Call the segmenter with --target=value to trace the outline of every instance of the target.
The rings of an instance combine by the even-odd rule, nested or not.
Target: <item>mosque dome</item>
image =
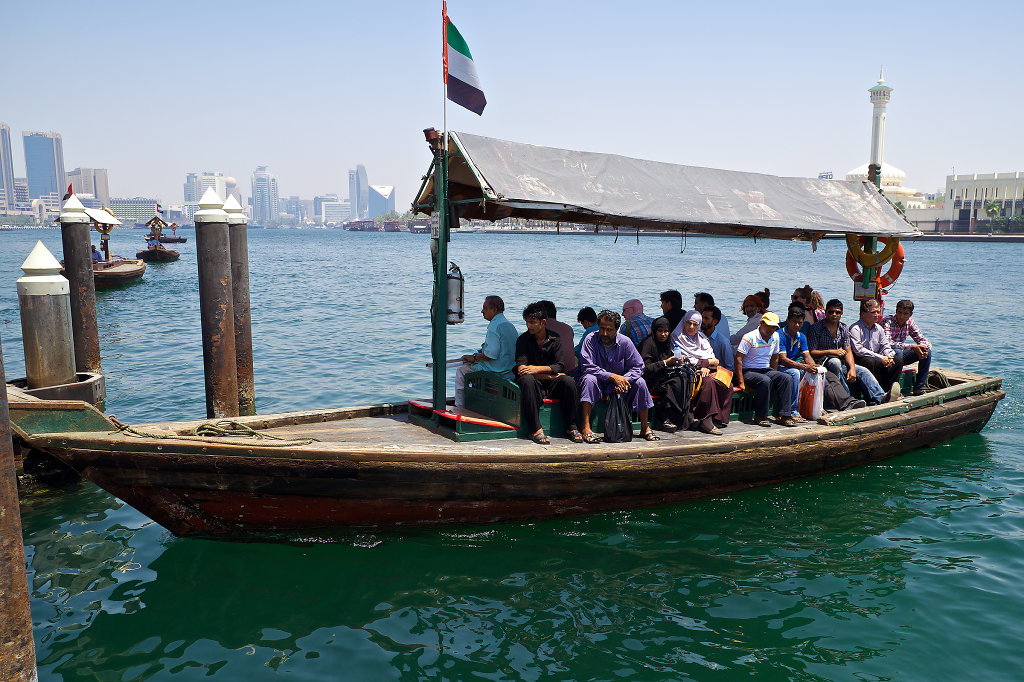
[[[226,186],[230,187],[234,187],[237,186],[237,180],[233,177],[230,176],[225,178],[225,182]],[[865,172],[866,174],[866,169]]]
[[[903,171],[883,161],[882,165],[881,182],[882,186],[899,186],[906,178],[906,173]],[[846,177],[846,181],[867,181],[868,177],[868,164],[866,163],[858,167],[847,172]]]

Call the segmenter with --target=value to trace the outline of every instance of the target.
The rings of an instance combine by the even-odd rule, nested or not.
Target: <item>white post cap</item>
[[[16,284],[19,295],[56,295],[69,294],[70,290],[68,280],[60,274],[62,266],[40,240],[20,267],[26,273],[24,277],[18,279]]]
[[[229,224],[246,224],[247,220],[241,205],[233,195],[229,195],[223,205],[223,209],[228,215],[228,220]]]
[[[223,209],[223,204],[213,187],[209,187],[202,196],[199,202],[200,210],[194,213],[195,222],[214,223],[222,223],[227,222],[228,215]]]
[[[64,205],[59,218],[61,222],[89,222],[90,218],[87,214],[84,206],[74,193]]]

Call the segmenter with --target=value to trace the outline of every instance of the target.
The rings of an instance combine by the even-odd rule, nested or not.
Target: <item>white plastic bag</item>
[[[822,415],[824,394],[824,367],[819,367],[817,372],[804,372],[800,384],[798,398],[798,410],[803,417],[810,420],[816,420]]]

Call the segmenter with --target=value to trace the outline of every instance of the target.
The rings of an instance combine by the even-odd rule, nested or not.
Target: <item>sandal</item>
[[[576,430],[567,431],[567,437],[571,442],[576,443],[584,443],[584,438],[580,431]]]
[[[793,421],[799,424],[800,423],[806,423],[807,420],[800,415],[796,414],[792,414],[791,417]]]
[[[772,427],[772,422],[766,417],[756,417],[755,415],[754,424],[763,427]]]
[[[588,444],[595,444],[600,443],[602,439],[594,432],[590,432],[583,435],[584,442]]]
[[[792,416],[785,416],[781,417],[777,417],[777,421],[780,425],[788,427],[793,427],[797,426],[797,422],[795,420]]]
[[[541,445],[550,445],[550,441],[543,431],[539,432],[531,436],[531,440],[535,443]]]
[[[659,441],[662,439],[658,435],[657,436],[649,426],[645,432],[641,434],[644,439],[648,441]]]

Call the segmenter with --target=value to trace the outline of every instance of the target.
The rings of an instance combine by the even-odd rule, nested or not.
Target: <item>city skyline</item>
[[[906,171],[908,184],[928,193],[944,185],[946,175],[1020,170],[1024,144],[1015,131],[1019,97],[996,64],[1012,63],[1013,28],[1024,18],[1024,8],[1010,2],[986,4],[1001,20],[990,22],[986,12],[956,14],[954,4],[868,4],[853,6],[794,3],[770,9],[756,4],[641,3],[627,12],[610,2],[544,4],[527,0],[513,16],[495,7],[453,0],[448,9],[470,46],[489,104],[482,118],[449,104],[449,128],[541,145],[611,153],[682,164],[811,177],[828,170],[838,178],[869,159],[871,109],[866,96],[884,62],[886,81],[896,89],[888,113],[885,160]],[[181,204],[184,173],[215,168],[244,182],[258,166],[268,165],[279,179],[281,196],[345,195],[348,169],[365,164],[373,181],[395,186],[396,209],[406,210],[431,160],[420,130],[442,126],[440,67],[440,3],[398,2],[388,9],[304,2],[266,22],[257,1],[244,12],[231,5],[206,7],[193,2],[162,9],[114,1],[101,7],[63,5],[61,22],[46,21],[47,8],[23,3],[4,9],[0,37],[14,54],[31,52],[38,35],[24,28],[45,24],[48,38],[69,46],[93,29],[131,36],[157,29],[175,50],[138,50],[130,60],[117,51],[96,51],[94,69],[118,96],[92,99],[97,81],[64,76],[62,51],[43,51],[18,66],[19,91],[4,98],[0,118],[12,131],[55,130],[63,136],[66,167],[109,168],[111,195],[156,197],[168,204]],[[258,47],[261,69],[244,69],[231,41]],[[181,54],[204,54],[203,69],[182,69]],[[324,76],[344,73],[344,88],[324,89]],[[360,27],[338,40],[332,19]],[[975,50],[962,50],[964,36],[986,37]],[[968,82],[977,99],[965,103],[958,85]],[[25,169],[21,145],[14,144],[14,169]],[[53,105],[54,82],[63,104]],[[148,106],[153,96],[167,107]]]

